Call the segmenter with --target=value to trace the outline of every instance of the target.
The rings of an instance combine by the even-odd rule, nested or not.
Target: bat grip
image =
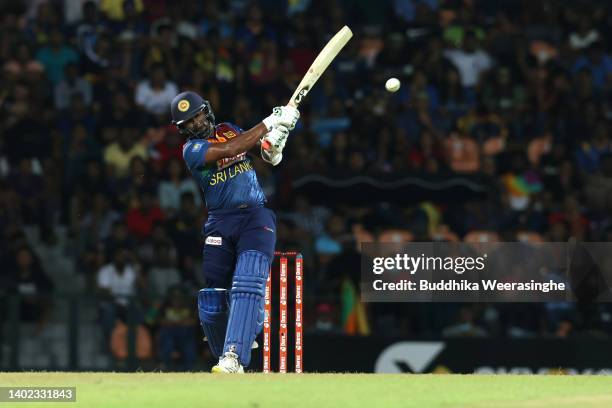
[[[264,150],[269,150],[270,146],[271,147],[269,142],[265,140],[262,140],[261,144]],[[297,108],[297,104],[294,103],[290,100],[287,104],[286,106]]]

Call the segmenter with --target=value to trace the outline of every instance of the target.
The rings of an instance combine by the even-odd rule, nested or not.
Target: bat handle
[[[271,147],[269,142],[265,140],[262,140],[262,144],[261,144],[264,150],[269,150],[270,146]],[[297,104],[290,100],[287,104],[286,106],[297,108]]]

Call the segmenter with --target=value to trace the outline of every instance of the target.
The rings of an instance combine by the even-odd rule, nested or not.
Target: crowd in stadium
[[[195,90],[210,101],[218,122],[227,121],[248,129],[288,98],[322,45],[345,23],[356,35],[309,95],[281,165],[274,168],[254,157],[258,178],[278,216],[278,248],[305,253],[307,322],[312,331],[345,332],[341,302],[343,281],[359,281],[359,255],[355,240],[375,240],[387,233],[402,238],[463,240],[483,233],[492,240],[517,240],[519,233],[531,240],[564,242],[571,236],[588,241],[612,240],[612,146],[609,132],[612,115],[612,74],[610,4],[604,1],[364,0],[267,0],[179,1],[157,0],[21,0],[0,5],[0,263],[0,291],[23,295],[22,319],[43,325],[53,307],[35,296],[72,290],[100,296],[99,320],[110,337],[127,295],[137,295],[143,306],[142,319],[152,327],[183,326],[189,329],[179,336],[194,337],[199,331],[190,295],[203,285],[200,270],[201,228],[207,216],[196,184],[189,178],[182,160],[182,139],[169,121],[169,103],[180,90]],[[367,306],[371,331],[395,336],[570,336],[588,333],[610,335],[612,312],[603,304],[584,309],[557,304],[455,305],[380,304]],[[317,198],[292,189],[292,180],[310,172],[345,174],[481,175],[493,186],[487,197],[451,205],[429,200],[406,205],[388,202],[320,204]],[[386,93],[383,84],[392,75],[402,80],[402,88],[395,94]],[[82,285],[67,284],[67,276],[78,276]],[[165,296],[165,303],[151,301]]]

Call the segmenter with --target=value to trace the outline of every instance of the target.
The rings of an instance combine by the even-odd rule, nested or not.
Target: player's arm
[[[259,142],[262,137],[268,133],[268,130],[265,124],[262,122],[241,134],[240,137],[236,137],[228,140],[227,142],[210,144],[205,154],[205,163],[212,163],[222,159],[232,157],[249,150],[255,146]]]
[[[204,159],[206,163],[211,163],[226,158],[230,158],[247,151],[256,146],[261,139],[276,128],[281,127],[288,129],[293,129],[299,118],[299,111],[292,107],[278,107],[273,109],[273,113],[257,125],[243,133],[238,137],[230,139],[227,142],[211,144],[206,151]]]

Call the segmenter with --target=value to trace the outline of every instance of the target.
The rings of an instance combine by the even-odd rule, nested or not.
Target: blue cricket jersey
[[[211,211],[223,209],[234,209],[247,206],[252,207],[263,206],[266,201],[265,196],[259,184],[252,164],[245,152],[234,157],[220,160],[215,163],[205,163],[205,154],[211,144],[224,142],[234,137],[238,137],[243,130],[229,123],[221,123],[215,127],[214,136],[207,139],[189,139],[183,146],[183,158],[193,177],[203,191],[207,208]]]

